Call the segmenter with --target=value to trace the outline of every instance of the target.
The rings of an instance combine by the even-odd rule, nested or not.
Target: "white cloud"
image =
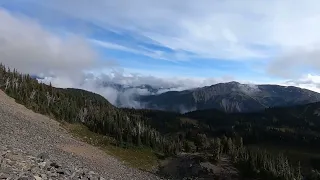
[[[299,48],[296,48],[285,53],[285,54],[281,55],[274,60],[274,61],[270,63],[268,67],[268,71],[270,74],[275,75],[282,77],[289,78],[293,78],[291,77],[297,78],[303,74],[307,71],[319,71],[320,69],[320,48],[316,47],[312,47],[306,48],[307,47],[303,47]]]
[[[307,74],[297,79],[287,81],[281,84],[291,86],[296,86],[301,88],[308,89],[313,91],[318,92],[320,93],[320,75]]]
[[[120,0],[116,1],[106,0],[97,0],[93,3],[84,0],[74,1],[55,0],[43,2],[44,6],[57,9],[78,18],[95,22],[104,25],[111,25],[118,28],[128,30],[146,36],[159,43],[175,50],[189,51],[202,57],[215,58],[238,59],[248,59],[266,57],[272,57],[275,55],[270,53],[268,48],[276,48],[281,51],[298,47],[312,47],[319,43],[320,17],[319,1],[315,0],[308,0],[304,1],[294,0],[284,0],[280,1],[276,0],[262,1],[246,0],[242,1],[234,0],[223,1],[215,0],[203,0],[199,2],[192,0],[165,0],[161,1],[153,0],[138,0],[134,1]]]
[[[110,68],[108,71],[98,72],[97,71],[92,74],[91,79],[93,79],[97,82],[101,84],[101,82],[112,82],[118,84],[122,84],[131,86],[150,85],[157,88],[164,88],[168,89],[169,88],[179,90],[204,86],[208,86],[217,83],[222,82],[226,82],[231,81],[236,79],[228,76],[212,78],[190,77],[174,76],[166,76],[148,75],[135,72],[131,72],[127,70],[122,72],[120,68],[111,70]]]
[[[54,77],[44,76],[43,79],[40,79],[38,80],[44,83],[49,84],[51,83],[53,86],[63,88],[67,88],[76,87],[78,86],[77,82],[76,82],[69,77],[67,76],[62,76]]]
[[[58,76],[54,81],[62,86],[72,86],[72,82],[78,82],[81,78],[82,71],[107,65],[100,61],[98,55],[88,44],[84,38],[74,35],[70,35],[63,37],[61,37],[48,31],[34,20],[21,15],[22,14],[12,14],[3,9],[0,9],[0,61],[11,68],[17,68],[21,73],[42,74],[45,76]]]
[[[143,55],[153,58],[166,60],[170,60],[170,55],[161,51],[154,51],[150,49],[143,47],[137,47],[133,48],[127,47],[124,45],[122,45],[110,42],[98,40],[96,39],[89,39],[89,41],[93,43],[95,45],[97,45],[107,49],[119,50],[136,54]],[[184,59],[183,57],[179,57],[178,59]],[[177,55],[178,57],[178,54]]]
[[[154,59],[158,59],[170,61],[183,61],[188,60],[191,58],[186,52],[182,51],[177,51],[173,53],[159,50],[155,50],[141,45],[137,45],[133,47],[130,47],[124,44],[124,45],[119,44],[111,42],[99,40],[97,39],[89,39],[88,41],[95,45],[97,45],[104,48],[114,50],[119,50],[121,51],[133,53],[138,55],[142,55],[153,58]]]
[[[129,52],[136,53],[140,54],[140,52],[134,49],[129,48],[118,44],[104,41],[102,41],[94,39],[89,39],[89,41],[96,45],[98,45],[104,47],[108,49],[112,49],[125,51]]]

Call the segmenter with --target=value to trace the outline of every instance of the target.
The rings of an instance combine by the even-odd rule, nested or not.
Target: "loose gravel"
[[[101,177],[96,173],[85,168],[72,168],[60,165],[59,163],[51,161],[49,155],[45,153],[40,154],[36,157],[31,156],[19,149],[13,148],[10,149],[6,147],[2,146],[0,149],[0,169],[1,167],[0,175],[0,179],[26,180],[43,180],[64,179],[68,179],[77,180],[81,179],[100,180],[105,180],[105,178]]]

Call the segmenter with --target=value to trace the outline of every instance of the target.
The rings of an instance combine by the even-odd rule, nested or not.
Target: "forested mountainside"
[[[188,136],[188,134],[193,134],[202,133],[209,137],[217,137],[225,135],[229,137],[234,137],[239,136],[243,137],[245,144],[252,144],[269,142],[275,144],[283,144],[316,148],[320,148],[320,123],[319,119],[320,113],[320,102],[305,105],[301,105],[289,107],[275,108],[269,108],[259,112],[249,113],[227,113],[214,109],[194,111],[184,114],[154,110],[143,110],[123,109],[138,117],[144,117],[152,127],[157,128],[161,133],[168,134],[172,133],[181,134],[184,136]]]
[[[150,127],[143,118],[138,119],[117,108],[112,105],[103,97],[94,93],[78,89],[63,89],[57,88],[41,83],[27,75],[18,73],[16,70],[11,70],[2,65],[0,67],[0,79],[1,89],[16,100],[16,101],[37,112],[53,117],[58,120],[73,123],[82,123],[87,126],[91,130],[98,133],[111,136],[115,138],[120,146],[142,145],[146,145],[163,152],[170,154],[179,149],[173,141],[175,140],[163,137],[156,129]]]
[[[283,107],[304,104],[320,101],[320,94],[312,91],[291,86],[287,87],[276,85],[255,85],[241,84],[237,82],[231,82],[227,83],[221,83],[214,85],[190,90],[180,91],[170,91],[162,94],[156,95],[139,96],[137,99],[144,107],[152,109],[164,110],[184,113],[185,112],[208,109],[217,109],[226,112],[253,112],[262,110],[271,107]]]
[[[269,108],[263,111],[252,113],[239,113],[229,114],[221,112],[217,112],[216,110],[206,110],[196,111],[185,114],[185,116],[193,119],[197,119],[198,123],[201,124],[206,125],[207,131],[214,133],[231,134],[236,132],[244,138],[246,143],[256,143],[269,142],[275,144],[283,144],[316,148],[320,148],[320,127],[319,116],[320,102],[304,105],[300,105],[291,107],[273,108]]]
[[[292,120],[296,122],[289,123],[287,126],[279,126],[287,120],[285,119],[279,119],[278,124],[271,120],[268,124],[266,119],[273,117],[273,113],[256,115],[256,113],[238,114],[228,114],[214,109],[201,111],[196,111],[185,114],[155,110],[145,110],[123,109],[137,116],[147,118],[152,127],[156,127],[161,133],[170,134],[174,134],[184,140],[183,149],[184,152],[196,152],[205,153],[207,158],[208,157],[219,161],[225,154],[231,157],[231,160],[241,172],[243,177],[266,179],[302,179],[302,177],[309,179],[319,179],[320,175],[317,170],[310,169],[320,169],[320,159],[302,156],[298,158],[286,157],[287,154],[277,153],[283,151],[269,152],[264,150],[264,143],[270,143],[276,146],[279,145],[293,149],[300,146],[313,147],[315,151],[319,147],[316,143],[317,136],[307,131],[303,134],[298,134],[309,127],[297,127],[296,124],[301,120],[297,119]],[[253,145],[260,148],[251,148]],[[308,152],[298,152],[303,154]],[[289,130],[288,134],[285,127]]]
[[[317,171],[307,171],[303,172],[299,163],[291,162],[283,155],[266,152],[249,148],[243,145],[249,139],[256,136],[254,127],[262,127],[266,124],[267,130],[279,129],[287,120],[280,118],[285,116],[279,116],[277,120],[270,118],[267,113],[255,117],[255,114],[233,115],[229,115],[217,110],[204,112],[199,111],[182,115],[178,113],[148,110],[120,109],[113,106],[105,99],[100,95],[90,92],[78,89],[62,89],[53,87],[39,82],[28,75],[19,73],[15,70],[11,70],[0,64],[0,81],[1,89],[16,100],[18,102],[35,111],[52,117],[59,121],[65,121],[71,123],[81,123],[88,127],[91,131],[114,138],[117,145],[126,148],[130,148],[133,146],[148,147],[167,156],[174,156],[182,152],[189,153],[197,152],[205,155],[207,161],[213,162],[217,162],[224,156],[230,157],[231,162],[241,171],[240,176],[254,179],[267,177],[267,179],[282,179],[286,180],[319,177]],[[300,128],[313,128],[317,130],[317,123],[312,123],[315,119],[311,119],[310,124],[306,123],[300,123]],[[294,125],[288,124],[289,127],[296,127],[295,121],[301,121],[300,117],[292,120]],[[302,112],[308,114],[313,111],[308,108],[304,108]],[[294,113],[287,118],[295,117]],[[210,175],[210,172],[203,170],[205,173]],[[244,135],[243,139],[240,135]]]
[[[160,132],[168,134],[176,134],[186,139],[184,149],[191,151],[195,148],[199,148],[193,151],[200,151],[199,149],[214,149],[215,142],[222,143],[223,142],[233,144],[240,143],[235,138],[240,136],[245,146],[249,147],[253,146],[262,147],[266,145],[271,145],[280,149],[290,149],[295,150],[293,154],[287,154],[296,164],[301,160],[303,170],[308,172],[312,169],[320,170],[320,159],[317,152],[320,152],[320,124],[319,119],[320,113],[320,102],[303,105],[299,105],[290,107],[274,108],[269,108],[259,112],[251,113],[226,113],[215,109],[195,111],[184,114],[154,110],[137,110],[127,109],[127,111],[133,111],[140,116],[148,119],[152,127],[157,127]],[[310,175],[309,179],[320,179],[319,173],[315,170],[315,174]],[[212,140],[212,137],[223,137],[217,138]],[[258,150],[259,153],[263,150]]]

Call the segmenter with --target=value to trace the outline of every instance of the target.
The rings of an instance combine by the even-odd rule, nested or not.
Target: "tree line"
[[[243,145],[243,138],[238,136],[239,137],[226,137],[226,136],[211,138],[207,138],[205,134],[198,134],[194,143],[190,142],[185,144],[185,150],[190,152],[191,151],[200,151],[205,152],[212,157],[212,160],[219,162],[222,157],[229,158],[231,162],[235,165],[240,172],[241,177],[256,179],[271,180],[320,180],[320,173],[316,170],[309,171],[307,172],[303,172],[300,162],[294,163],[289,160],[283,153],[271,153],[265,150],[257,148],[249,148]]]

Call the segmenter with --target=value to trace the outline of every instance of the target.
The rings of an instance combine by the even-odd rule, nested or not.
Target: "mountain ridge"
[[[161,94],[153,95],[141,95],[136,100],[141,103],[147,108],[173,111],[182,113],[194,110],[209,109],[215,108],[227,112],[250,112],[259,111],[265,108],[272,107],[282,107],[294,105],[305,104],[320,101],[320,94],[310,90],[299,88],[294,86],[266,85],[257,85],[243,84],[233,81],[228,83],[219,83],[214,85],[181,91],[169,91]]]

